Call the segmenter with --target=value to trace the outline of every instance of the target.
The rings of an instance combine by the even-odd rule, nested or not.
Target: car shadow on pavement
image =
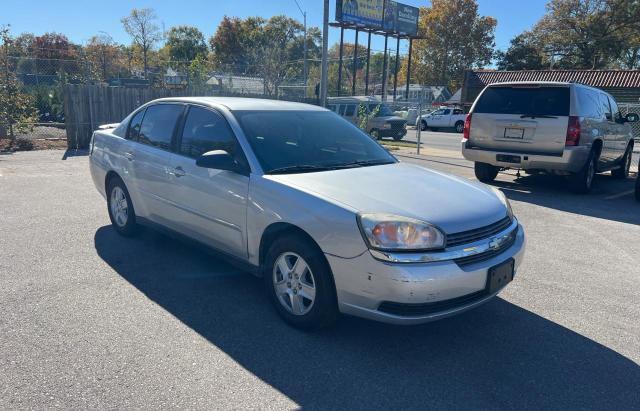
[[[151,230],[144,230],[135,238],[123,239],[108,225],[95,232],[95,247],[100,257],[122,277],[153,301],[235,360],[240,365],[303,407],[322,408],[515,408],[637,408],[640,404],[640,366],[614,351],[573,331],[499,298],[477,309],[456,317],[420,326],[401,327],[344,317],[332,328],[316,333],[306,333],[290,328],[279,319],[263,291],[262,281],[226,263],[215,255]]]
[[[640,224],[640,205],[634,200],[635,175],[624,180],[618,180],[609,175],[597,175],[591,193],[587,194],[575,194],[570,191],[567,181],[561,177],[549,175],[528,175],[524,174],[519,178],[509,175],[501,174],[501,178],[490,184],[501,189],[510,200],[525,202],[562,211],[632,224]]]

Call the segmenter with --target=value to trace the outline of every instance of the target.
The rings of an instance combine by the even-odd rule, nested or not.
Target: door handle
[[[169,174],[179,178],[180,177],[184,176],[186,174],[183,168],[179,166],[177,167],[175,167],[171,172],[170,170]]]
[[[134,156],[133,152],[125,152],[124,155],[129,161],[133,161],[135,158],[135,154]]]

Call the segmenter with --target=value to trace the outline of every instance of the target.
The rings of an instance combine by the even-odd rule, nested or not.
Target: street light
[[[307,92],[307,79],[308,75],[307,56],[307,28],[306,15],[306,11],[303,11],[300,5],[297,0],[294,0],[302,15],[303,15],[304,24],[304,28],[303,61],[303,76],[305,89],[304,94],[306,98]]]

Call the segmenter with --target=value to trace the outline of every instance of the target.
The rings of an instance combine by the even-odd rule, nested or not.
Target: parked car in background
[[[428,114],[420,116],[416,121],[416,126],[421,128],[422,132],[428,129],[435,131],[440,128],[454,128],[456,132],[463,133],[465,115],[463,110],[459,108],[440,108]]]
[[[139,224],[158,226],[210,246],[265,280],[265,288],[278,313],[288,323],[301,328],[314,328],[330,324],[340,312],[396,324],[416,324],[450,316],[480,305],[498,294],[512,279],[523,257],[525,242],[524,232],[501,190],[397,160],[374,140],[338,115],[317,106],[270,100],[204,97],[159,99],[138,108],[116,128],[96,130],[91,140],[90,168],[95,187],[105,198],[114,230],[125,237],[134,234]]]
[[[395,140],[401,140],[407,133],[406,127],[407,121],[399,116],[395,115],[387,105],[376,99],[371,97],[359,97],[337,97],[328,99],[327,108],[348,120],[354,124],[359,126],[361,122],[360,113],[360,109],[362,106],[365,115],[370,116],[364,127],[365,131],[375,138],[391,137]],[[371,114],[375,112],[375,115]]]
[[[628,123],[638,121],[638,115],[633,113],[622,116],[614,98],[604,91],[577,83],[555,82],[514,82],[488,85],[476,99],[466,119],[462,144],[462,154],[467,160],[474,161],[476,177],[483,182],[492,182],[501,169],[523,169],[531,172],[544,171],[569,177],[570,188],[576,192],[585,193],[591,190],[595,174],[609,170],[615,178],[626,178],[629,173],[634,142],[631,129]]]

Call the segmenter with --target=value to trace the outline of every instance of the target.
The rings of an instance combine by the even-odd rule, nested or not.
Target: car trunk
[[[473,108],[469,141],[473,147],[509,152],[536,153],[550,155],[561,155],[565,146],[570,107],[569,86],[526,85],[490,86],[482,94]]]

